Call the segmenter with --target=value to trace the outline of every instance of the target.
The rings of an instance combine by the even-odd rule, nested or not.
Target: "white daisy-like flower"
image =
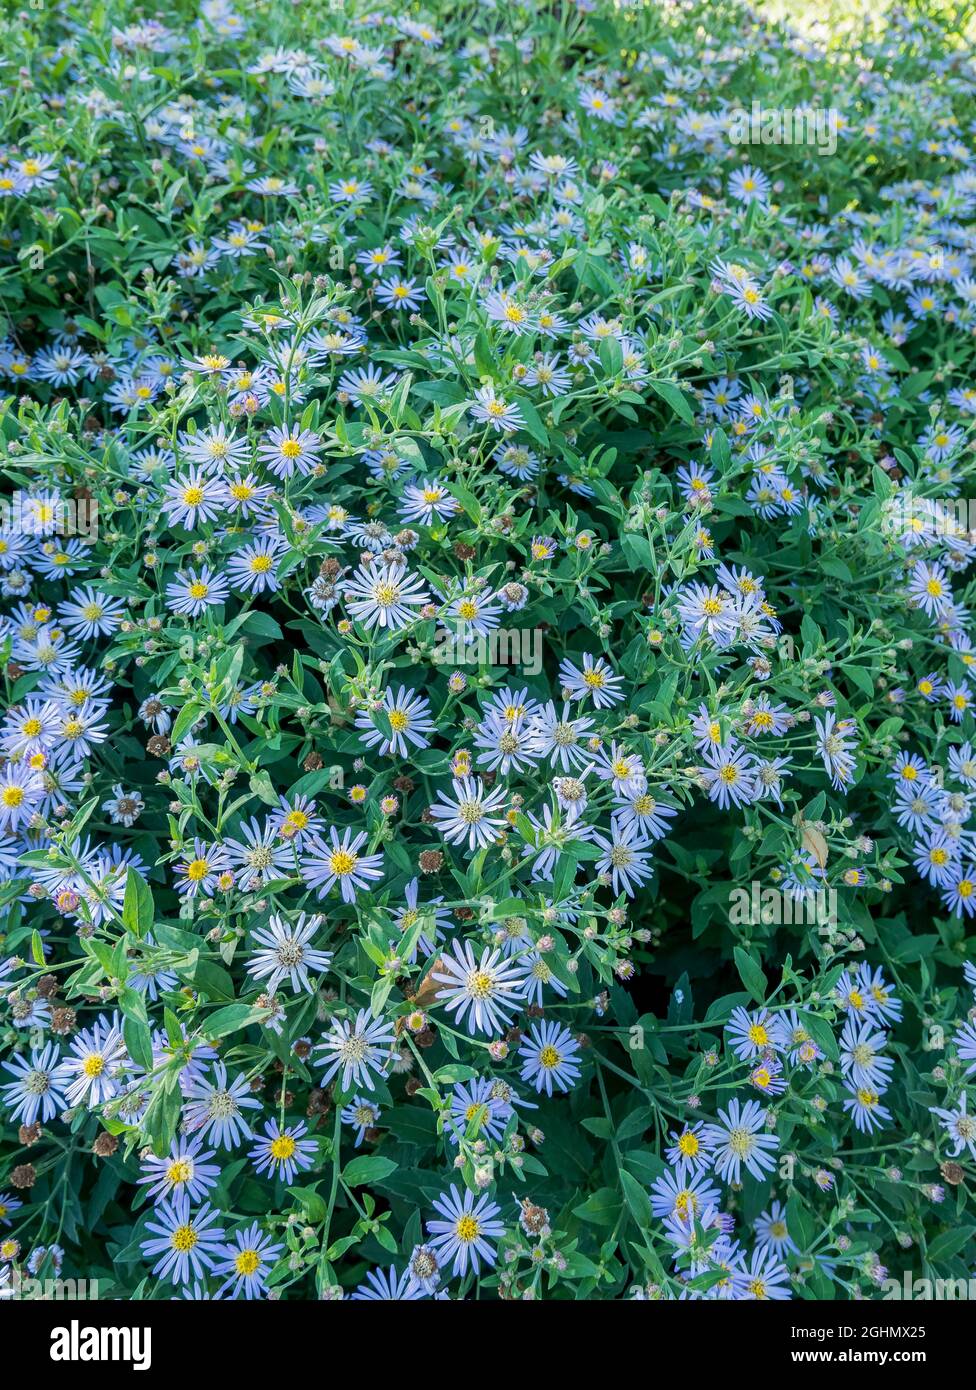
[[[453,800],[444,793],[440,793],[441,799],[430,807],[430,814],[448,843],[460,844],[466,841],[472,853],[497,839],[497,831],[508,824],[504,817],[495,814],[508,797],[504,788],[496,788],[486,794],[481,778],[463,777],[452,782]]]
[[[406,566],[401,564],[368,567],[361,566],[352,577],[342,583],[343,596],[350,614],[369,631],[376,627],[397,631],[417,618],[415,610],[431,600],[420,576],[408,575]]]
[[[389,1021],[383,1018],[373,1019],[367,1009],[359,1011],[354,1021],[333,1020],[331,1032],[314,1050],[326,1064],[320,1086],[326,1087],[336,1076],[340,1076],[340,1087],[344,1093],[361,1086],[370,1091],[375,1090],[375,1078],[384,1075],[393,1057],[396,1038],[395,1032]]]
[[[455,1015],[458,1022],[464,1021],[470,1034],[497,1035],[510,1026],[512,1013],[519,1005],[525,988],[526,970],[519,962],[506,960],[500,950],[487,947],[483,949],[480,959],[476,958],[470,941],[454,941],[452,955],[444,953],[432,973],[433,980],[443,986],[437,993],[437,1002]]]
[[[306,919],[306,913],[299,913],[295,923],[289,923],[278,913],[272,915],[268,927],[256,929],[253,934],[260,947],[247,967],[248,971],[255,979],[267,980],[267,990],[274,995],[283,980],[289,980],[293,993],[313,992],[316,986],[310,978],[310,972],[317,974],[327,971],[333,958],[332,953],[314,948],[310,943],[323,924],[319,914]]]

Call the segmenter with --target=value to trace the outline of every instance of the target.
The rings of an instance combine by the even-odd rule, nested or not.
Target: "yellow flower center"
[[[483,999],[489,997],[492,991],[494,982],[492,975],[485,971],[475,970],[469,974],[466,984],[468,993],[473,997]]]
[[[477,1219],[471,1214],[465,1214],[456,1222],[456,1235],[458,1240],[467,1244],[476,1240],[480,1233],[480,1225]]]
[[[187,1253],[193,1250],[198,1243],[199,1237],[194,1228],[189,1225],[183,1225],[174,1230],[171,1240],[173,1248],[180,1253]]]

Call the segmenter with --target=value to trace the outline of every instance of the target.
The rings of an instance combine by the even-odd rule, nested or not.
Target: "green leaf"
[[[142,1129],[149,1138],[155,1153],[161,1155],[168,1151],[175,1135],[182,1107],[182,1095],[179,1087],[177,1070],[173,1069],[165,1073],[159,1086],[154,1093],[142,1121]]]
[[[465,1082],[476,1078],[479,1074],[476,1068],[454,1063],[440,1067],[433,1075],[433,1079],[438,1082],[450,1083]]]
[[[842,667],[845,676],[869,698],[873,698],[875,693],[875,681],[870,672],[857,664],[852,663]]]
[[[621,1168],[618,1174],[626,1204],[639,1228],[644,1231],[655,1229],[650,1198],[638,1179],[626,1170]]]
[[[352,1159],[342,1171],[342,1178],[348,1186],[353,1187],[380,1181],[394,1172],[399,1167],[395,1161],[376,1155],[368,1155]]]
[[[518,405],[525,423],[523,427],[530,436],[544,447],[549,447],[549,436],[534,405],[526,399],[519,397]]]
[[[589,1195],[586,1200],[573,1208],[573,1215],[584,1221],[597,1225],[611,1227],[616,1222],[621,1206],[620,1193],[615,1189],[603,1186]]]
[[[286,1189],[289,1195],[293,1196],[302,1208],[306,1220],[313,1223],[323,1222],[327,1213],[327,1204],[324,1198],[311,1187],[303,1187],[293,1186]]]
[[[175,747],[183,736],[203,713],[203,707],[198,702],[190,700],[181,709],[174,723],[170,736],[172,745]]]
[[[256,794],[267,805],[278,808],[279,798],[268,772],[264,770],[259,770],[250,777],[249,782],[250,790]]]
[[[808,1011],[798,1010],[798,1016],[799,1020],[810,1036],[828,1059],[835,1062],[839,1060],[839,1050],[833,1030],[827,1020]]]
[[[678,386],[669,382],[650,379],[647,384],[671,407],[672,411],[688,424],[694,424],[694,414],[688,401]]]
[[[152,892],[140,873],[130,866],[127,873],[125,892],[123,901],[122,916],[126,928],[136,936],[142,939],[152,927],[154,919],[154,906]]]
[[[217,1010],[206,1018],[203,1029],[207,1037],[219,1038],[238,1031],[254,1023],[260,1022],[266,1015],[266,1011],[241,1003],[233,1003]]]
[[[123,1019],[123,1037],[129,1054],[138,1065],[148,1072],[153,1069],[153,1054],[151,1034],[147,1025],[138,1019],[126,1015]]]
[[[763,1003],[767,990],[767,979],[762,969],[745,949],[737,946],[733,951],[733,956],[740,978],[751,996],[758,1003]]]
[[[960,1252],[976,1237],[976,1227],[971,1225],[948,1230],[943,1232],[927,1244],[927,1259],[932,1263],[948,1259]]]

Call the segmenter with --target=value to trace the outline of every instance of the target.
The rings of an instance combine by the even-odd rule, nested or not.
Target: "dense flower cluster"
[[[192,21],[111,1],[90,13],[65,4],[7,19],[6,142],[0,151],[1,427],[5,482],[0,530],[0,1275],[97,1277],[103,1296],[217,1298],[575,1298],[752,1299],[880,1297],[889,1276],[970,1277],[976,1161],[976,968],[968,962],[976,900],[976,626],[970,611],[976,528],[966,496],[976,472],[976,61],[952,28],[896,15],[833,37],[762,23],[736,4],[329,5],[202,0]],[[785,107],[820,112],[803,141],[782,138]],[[748,149],[735,125],[760,110]]]

